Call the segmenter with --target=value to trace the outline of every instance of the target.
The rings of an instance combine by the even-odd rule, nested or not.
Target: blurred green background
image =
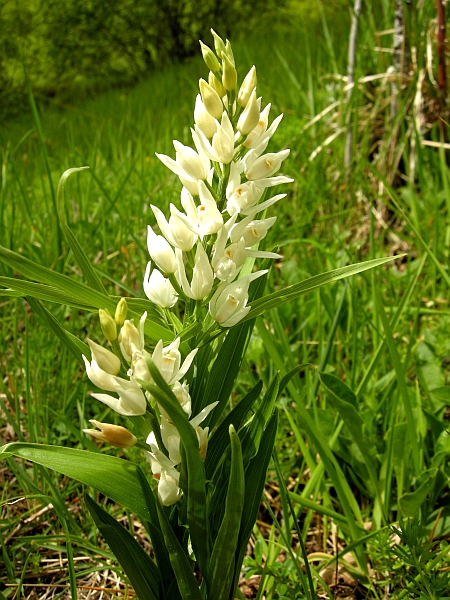
[[[304,23],[305,27],[316,27],[321,18],[321,12],[338,15],[344,29],[349,6],[347,0],[326,0],[323,6],[318,2],[283,0],[205,0],[201,3],[185,0],[75,0],[3,0],[0,15],[0,105],[4,117],[18,114],[27,107],[27,100],[24,67],[37,97],[57,98],[69,102],[74,96],[89,95],[109,87],[128,85],[139,80],[150,70],[163,67],[174,61],[183,61],[198,52],[198,40],[207,38],[212,25],[222,35],[236,39],[268,26],[292,24],[292,19]]]

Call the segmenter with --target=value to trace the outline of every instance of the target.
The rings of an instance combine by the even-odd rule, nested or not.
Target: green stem
[[[226,164],[223,169],[223,173],[222,177],[220,177],[218,186],[218,190],[217,194],[218,198],[217,202],[218,210],[221,211],[223,210],[226,200],[226,188],[228,183],[230,172],[230,164]]]
[[[179,296],[183,298],[187,298],[186,297],[183,291],[176,278],[174,273],[168,274],[168,278],[170,282]]]

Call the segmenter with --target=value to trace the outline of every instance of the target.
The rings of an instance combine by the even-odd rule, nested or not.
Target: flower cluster
[[[213,32],[216,53],[201,43],[203,57],[210,70],[208,81],[200,80],[200,94],[196,97],[192,138],[195,149],[174,140],[175,159],[165,155],[156,155],[181,180],[181,210],[171,203],[169,220],[157,206],[151,205],[160,233],[156,233],[149,226],[147,238],[150,259],[144,277],[144,291],[150,301],[164,309],[173,308],[180,298],[187,304],[183,316],[195,314],[198,318],[203,307],[208,307],[213,329],[233,327],[251,311],[248,305],[250,283],[265,274],[265,270],[241,273],[248,258],[279,258],[278,254],[259,250],[259,244],[277,218],[264,216],[266,210],[286,195],[282,193],[266,199],[267,190],[292,180],[282,175],[275,176],[289,152],[264,153],[283,116],[278,117],[269,125],[270,104],[263,109],[256,93],[256,69],[252,67],[239,88],[232,47]],[[138,443],[146,449],[153,475],[158,481],[158,495],[164,506],[176,503],[183,494],[179,486],[181,456],[179,432],[169,416],[148,391],[154,383],[149,368],[150,358],[172,391],[197,435],[200,455],[205,458],[208,440],[208,428],[199,426],[218,403],[211,403],[195,416],[191,416],[191,399],[187,382],[183,381],[198,351],[195,347],[182,362],[179,337],[166,347],[160,339],[151,355],[145,348],[144,329],[146,312],[137,325],[126,319],[126,301],[120,300],[114,317],[105,310],[99,311],[103,333],[112,346],[112,351],[90,341],[91,361],[84,357],[87,375],[93,384],[105,392],[91,395],[125,417],[148,416],[153,428],[144,445],[123,427],[91,421],[99,430],[84,430],[95,438],[120,447],[130,447]]]
[[[123,298],[119,304],[114,318],[106,311],[100,311],[103,333],[116,349],[117,354],[88,339],[92,357],[90,361],[83,355],[88,377],[94,385],[105,391],[117,394],[93,393],[93,397],[102,402],[123,416],[141,416],[151,409],[152,399],[149,393],[144,390],[139,382],[153,382],[147,363],[146,355],[151,359],[170,388],[189,419],[191,415],[191,400],[188,383],[182,381],[191,366],[198,349],[192,350],[183,361],[179,350],[180,338],[165,347],[160,339],[151,355],[144,348],[144,326],[147,314],[142,315],[138,328],[132,321],[124,318],[126,303]],[[177,501],[181,496],[181,491],[178,486],[179,474],[176,468],[181,461],[180,450],[180,438],[177,430],[164,410],[157,404],[159,410],[160,434],[165,448],[160,450],[153,430],[148,437],[146,447],[154,476],[158,481],[158,493],[162,503],[168,505]],[[93,421],[91,422],[102,431],[88,429],[84,431],[100,441],[105,441],[116,447],[131,447],[137,443],[137,439],[123,427]],[[200,454],[204,460],[206,455],[208,435],[208,428],[201,428],[200,424],[218,403],[212,403],[189,421],[197,434]],[[126,378],[120,374],[126,364]]]
[[[216,53],[201,42],[203,57],[210,70],[208,81],[201,79],[194,109],[194,126],[191,130],[194,149],[174,139],[175,159],[158,153],[158,158],[178,176],[183,187],[180,198],[182,210],[171,204],[169,220],[157,206],[151,205],[161,235],[156,234],[149,226],[147,239],[150,258],[144,278],[144,291],[151,301],[163,308],[172,308],[180,298],[209,305],[209,314],[223,327],[231,327],[244,318],[251,308],[247,306],[249,284],[254,279],[264,274],[264,270],[239,278],[240,272],[247,258],[279,258],[278,254],[258,250],[259,244],[277,217],[257,218],[263,212],[286,195],[280,194],[264,200],[268,188],[292,181],[284,176],[274,176],[289,153],[288,149],[275,153],[264,153],[283,116],[279,116],[269,125],[270,103],[261,111],[261,100],[256,93],[256,70],[253,65],[238,90],[236,69],[230,42],[225,42],[213,31]]]

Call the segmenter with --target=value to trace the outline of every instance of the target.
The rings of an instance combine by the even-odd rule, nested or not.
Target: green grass
[[[280,245],[285,259],[275,266],[270,291],[360,260],[407,252],[407,256],[390,265],[316,291],[259,317],[233,402],[249,389],[258,375],[267,386],[277,369],[282,376],[300,364],[307,365],[288,383],[279,407],[281,416],[276,448],[281,478],[271,466],[266,507],[261,506],[261,519],[267,526],[254,529],[254,553],[246,559],[245,573],[262,575],[257,598],[278,599],[308,597],[309,583],[300,538],[310,556],[311,576],[321,593],[333,597],[333,580],[324,576],[325,565],[334,573],[337,559],[359,598],[382,598],[388,588],[392,597],[444,597],[450,527],[448,406],[450,397],[449,287],[450,175],[444,150],[416,145],[415,179],[410,176],[410,117],[400,120],[395,143],[401,150],[402,178],[395,178],[382,141],[390,138],[389,106],[382,108],[390,93],[377,84],[372,118],[355,114],[355,161],[350,175],[343,168],[344,133],[310,160],[311,154],[340,126],[344,117],[338,106],[302,132],[306,124],[334,101],[342,99],[342,85],[325,75],[346,70],[341,38],[319,41],[301,29],[265,32],[234,45],[241,78],[253,63],[257,65],[259,93],[273,104],[273,115],[286,113],[272,145],[292,148],[282,171],[297,180],[277,210],[278,221],[265,240],[267,250]],[[172,138],[188,143],[198,78],[206,73],[202,61],[196,60],[155,73],[131,90],[113,90],[91,101],[76,101],[65,107],[39,107],[40,134],[31,113],[2,129],[3,162],[0,213],[1,243],[39,263],[81,279],[72,254],[58,244],[52,194],[63,170],[89,164],[90,170],[73,175],[67,187],[72,231],[88,254],[110,293],[140,292],[146,260],[146,226],[153,223],[149,202],[164,208],[179,201],[179,185],[154,156],[155,151],[173,155]],[[2,294],[0,336],[1,359],[0,402],[3,441],[23,440],[93,449],[93,444],[81,431],[89,418],[120,421],[88,396],[89,385],[80,366],[23,299]],[[18,583],[50,581],[41,561],[46,552],[64,557],[65,575],[83,581],[110,557],[85,510],[78,508],[82,486],[41,468],[9,459],[0,476],[4,481],[0,527],[3,540],[4,596],[11,598]],[[387,58],[373,48],[377,45],[373,31],[390,28],[389,17],[366,12],[361,27],[361,41],[370,51],[359,57],[358,74],[384,72]],[[80,339],[101,337],[97,314],[45,304],[66,329]],[[401,525],[401,551],[394,547],[391,526],[401,518],[416,518]],[[354,94],[353,106],[369,106],[364,86]],[[375,167],[367,160],[375,140],[381,149]],[[37,513],[51,501],[54,507],[40,517]],[[0,264],[0,275],[14,276],[10,269]],[[406,93],[399,110],[408,113]],[[427,135],[439,141],[437,126]],[[36,525],[23,526],[29,514]],[[350,546],[354,559],[345,554]]]

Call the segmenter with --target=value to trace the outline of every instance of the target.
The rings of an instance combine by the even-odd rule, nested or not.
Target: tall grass
[[[415,176],[408,171],[411,131],[407,113],[407,94],[400,101],[400,116],[395,124],[388,124],[388,92],[379,85],[372,100],[364,83],[353,93],[355,160],[350,177],[343,168],[344,136],[338,133],[345,120],[343,81],[328,75],[346,72],[343,35],[330,39],[331,23],[319,39],[302,28],[263,32],[233,45],[244,70],[254,62],[261,77],[258,84],[264,97],[273,97],[273,114],[286,113],[277,138],[293,149],[284,171],[297,180],[290,196],[279,206],[277,233],[267,235],[266,248],[280,247],[285,257],[275,268],[274,287],[278,288],[318,273],[369,258],[404,252],[408,254],[393,266],[313,293],[259,317],[234,403],[251,387],[256,372],[267,384],[278,369],[282,377],[303,365],[286,386],[280,406],[281,425],[278,432],[277,453],[261,512],[262,527],[254,531],[253,550],[246,561],[246,576],[261,575],[257,599],[312,597],[311,582],[332,599],[337,570],[361,597],[416,597],[426,579],[430,596],[438,597],[448,565],[450,445],[447,425],[449,398],[450,314],[448,284],[450,180],[445,151],[415,144]],[[93,100],[53,108],[43,107],[2,129],[3,160],[0,217],[2,244],[44,265],[81,277],[67,248],[58,251],[51,192],[65,168],[87,165],[91,168],[69,182],[71,229],[86,250],[111,294],[140,290],[146,260],[146,226],[153,223],[148,208],[150,202],[166,208],[177,193],[175,181],[159,163],[153,152],[172,153],[171,139],[189,142],[189,132],[182,127],[191,115],[202,66],[199,59],[155,73],[131,90],[114,90]],[[1,355],[0,404],[4,442],[15,439],[96,449],[81,431],[90,417],[103,421],[107,412],[90,399],[78,364],[43,323],[43,316],[6,290],[1,292]],[[41,468],[9,460],[3,478],[1,525],[5,579],[2,595],[10,598],[27,578],[37,586],[39,573],[50,581],[42,556],[60,554],[74,585],[104,567],[109,551],[97,545],[95,529],[86,517],[78,520],[80,487]],[[383,1],[382,11],[366,9],[361,26],[357,77],[386,71],[387,57],[377,50],[377,31],[391,28],[392,8]],[[74,336],[98,338],[96,315],[48,305],[48,309]],[[401,518],[416,518],[416,529],[405,523],[400,525],[401,550],[397,551],[390,526]],[[394,169],[386,157],[392,149],[393,127],[400,157]],[[432,543],[427,554],[419,549],[425,537]],[[10,269],[0,264],[0,275],[12,276]],[[303,546],[313,572],[309,579]],[[141,533],[128,515],[129,528]],[[372,160],[375,142],[380,158]],[[75,572],[71,548],[79,562]],[[436,127],[428,135],[439,140]]]

